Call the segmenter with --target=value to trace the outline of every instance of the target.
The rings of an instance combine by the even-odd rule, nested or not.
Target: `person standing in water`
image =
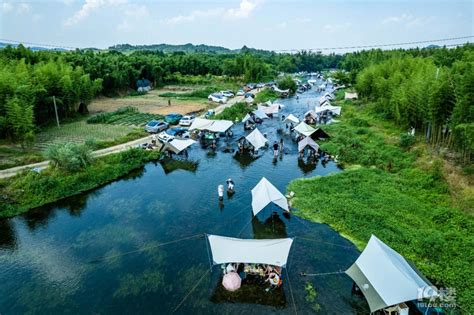
[[[280,140],[280,153],[283,153],[284,143],[284,141],[282,137]]]
[[[274,157],[278,157],[279,147],[278,143],[276,140],[273,145],[274,155]]]

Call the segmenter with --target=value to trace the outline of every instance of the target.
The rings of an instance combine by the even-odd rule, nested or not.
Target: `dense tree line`
[[[0,50],[0,136],[23,142],[32,138],[34,127],[52,122],[55,118],[53,103],[55,97],[60,118],[73,116],[80,107],[84,108],[99,92],[109,95],[128,89],[137,89],[136,82],[140,79],[150,80],[155,86],[170,83],[199,82],[200,78],[207,79],[217,75],[249,82],[256,82],[273,79],[281,72],[318,71],[331,68],[341,68],[348,72],[338,72],[338,79],[347,84],[356,83],[361,95],[377,101],[377,110],[406,128],[412,126],[429,134],[429,139],[435,143],[453,145],[469,156],[472,145],[472,137],[473,45],[468,45],[454,49],[418,49],[385,51],[373,50],[341,55],[325,55],[303,51],[295,54],[278,54],[273,52],[242,48],[240,52],[224,53],[186,53],[182,52],[166,53],[159,51],[136,51],[126,54],[116,51],[77,50],[73,51],[32,51],[20,45],[16,48],[8,47]]]
[[[427,140],[437,147],[453,147],[462,153],[465,162],[471,161],[474,148],[474,45],[467,45],[461,48],[451,49],[436,49],[430,53],[423,50],[393,51],[388,52],[376,51],[347,55],[342,64],[350,71],[356,71],[356,88],[361,96],[374,101],[376,111],[382,114],[385,118],[393,120],[399,125],[407,129],[413,127],[419,133],[425,135]]]

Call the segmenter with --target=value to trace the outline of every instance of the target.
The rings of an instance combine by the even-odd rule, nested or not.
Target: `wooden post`
[[[58,115],[56,103],[55,96],[53,96],[53,101],[55,112],[56,120],[58,129],[59,128],[60,128],[59,118]]]

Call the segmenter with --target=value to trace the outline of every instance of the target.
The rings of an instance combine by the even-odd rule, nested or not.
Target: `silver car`
[[[150,133],[157,133],[159,132],[167,129],[169,125],[165,122],[163,121],[153,120],[148,123],[147,123],[144,130]]]

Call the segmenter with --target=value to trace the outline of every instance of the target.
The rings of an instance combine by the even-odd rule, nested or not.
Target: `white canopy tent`
[[[263,112],[267,115],[270,114],[275,115],[273,114],[278,114],[280,107],[280,105],[278,104],[272,104],[270,105],[258,105],[258,110],[259,110]]]
[[[340,115],[341,111],[341,107],[340,106],[324,105],[322,106],[316,107],[314,112],[317,114],[320,114],[326,112],[330,112],[334,114],[335,115]]]
[[[254,117],[256,117],[260,119],[267,119],[269,118],[265,112],[260,109],[258,109],[251,112],[256,116]],[[244,123],[252,118],[250,114],[246,114],[246,116],[242,119],[242,123]]]
[[[299,119],[295,116],[293,114],[289,114],[283,121],[283,123],[292,123],[297,124],[299,123]]]
[[[372,235],[366,247],[357,260],[346,272],[356,283],[359,287],[364,295],[369,305],[371,312],[401,303],[419,298],[420,291],[423,294],[423,298],[437,297],[439,292],[429,287],[432,285],[426,279],[399,254],[373,235]]]
[[[255,216],[264,208],[270,203],[272,202],[283,209],[289,212],[288,202],[286,197],[274,186],[264,177],[263,177],[257,185],[251,190],[252,196],[252,209]]]
[[[256,127],[250,134],[245,137],[246,140],[257,150],[266,145],[267,141],[268,141]]]
[[[298,142],[298,152],[301,152],[306,146],[310,146],[312,148],[316,151],[318,151],[319,147],[319,146],[314,140],[309,137],[307,137],[302,140]]]
[[[233,126],[233,122],[232,121],[224,120],[215,120],[208,130],[212,132],[222,133],[225,132]]]
[[[309,115],[314,118],[316,118],[316,112],[312,110],[308,110],[310,111],[307,111],[304,115],[305,118]]]
[[[170,149],[172,151],[177,154],[186,149],[193,144],[197,142],[191,139],[173,139],[173,140],[169,142],[166,144],[166,148]]]
[[[213,120],[210,120],[196,117],[189,128],[190,132],[192,130],[206,130],[213,124]]]
[[[189,129],[190,131],[195,130],[206,130],[212,132],[225,132],[230,128],[232,127],[233,123],[232,121],[224,120],[212,120],[200,118],[195,118]]]
[[[274,86],[272,87],[275,92],[282,93],[289,93],[290,91],[289,89],[283,90],[277,87],[278,86]]]
[[[311,136],[311,135],[317,130],[312,127],[308,125],[304,122],[300,122],[294,129],[294,130],[303,135],[307,137]]]
[[[274,239],[242,239],[212,235],[207,235],[211,250],[212,258],[214,264],[233,263],[244,263],[267,264],[275,266],[284,267],[285,268],[293,240],[292,238]]]

